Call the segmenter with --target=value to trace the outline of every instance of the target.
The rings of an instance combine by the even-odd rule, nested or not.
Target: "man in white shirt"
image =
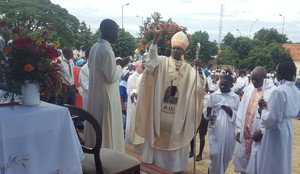
[[[86,110],[87,110],[88,95],[89,79],[89,74],[88,61],[80,70],[78,81],[78,82],[83,90],[82,101],[82,105],[83,103],[82,108]],[[85,51],[85,55],[87,61],[88,59],[90,48],[89,48]]]
[[[127,83],[127,96],[128,94],[127,109],[126,127],[125,136],[125,142],[131,144],[133,140],[133,138],[132,140],[135,125],[133,125],[131,124],[135,122],[135,116],[134,118],[132,118],[132,102],[130,97],[131,95],[131,93],[137,82],[138,78],[143,72],[143,68],[142,61],[136,61],[135,66],[136,67],[134,72],[133,74],[129,76]]]
[[[73,51],[71,47],[64,47],[62,50],[62,54],[60,58],[61,64],[62,74],[61,72],[62,78],[62,80],[66,87],[66,91],[62,94],[63,96],[63,104],[77,105],[76,104],[76,92],[77,90],[74,84],[74,73],[73,71],[74,63],[72,59],[73,57]]]
[[[234,92],[239,95],[241,92],[242,94],[243,89],[249,84],[249,80],[247,76],[246,77],[246,72],[243,70],[242,69],[239,73],[239,77],[237,78],[236,82],[233,87],[233,92]]]

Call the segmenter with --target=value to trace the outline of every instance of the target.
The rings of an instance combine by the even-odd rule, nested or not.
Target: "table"
[[[13,106],[0,106],[0,173],[7,174],[82,174],[81,161],[84,157],[84,154],[82,150],[69,112],[67,108],[48,103],[42,102],[40,105],[31,107],[19,105]]]

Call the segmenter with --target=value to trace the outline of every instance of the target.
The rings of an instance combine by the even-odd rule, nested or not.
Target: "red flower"
[[[34,43],[32,39],[29,37],[28,37],[24,38],[24,39],[26,43],[26,44],[30,44]]]
[[[54,47],[50,46],[48,47],[46,47],[45,52],[48,58],[51,59],[55,58],[60,56],[60,52],[55,49]]]
[[[0,27],[6,26],[6,24],[7,24],[5,20],[0,20]]]
[[[24,66],[24,70],[28,72],[32,71],[34,69],[32,65],[30,64],[28,64]]]
[[[47,45],[45,41],[42,41],[40,46],[42,49],[46,49],[47,47]]]
[[[13,34],[19,34],[20,32],[20,28],[16,26],[16,27],[13,28],[12,31]]]
[[[24,49],[25,48],[27,44],[24,38],[18,38],[15,40],[15,44],[17,48]]]
[[[9,46],[5,46],[7,47],[4,47],[4,53],[9,54],[12,50],[13,49]]]

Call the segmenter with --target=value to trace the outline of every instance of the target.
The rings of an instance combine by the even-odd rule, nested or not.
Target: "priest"
[[[204,93],[204,84],[203,79],[199,78],[196,71],[191,65],[184,61],[184,52],[187,48],[189,43],[188,39],[185,33],[181,31],[173,35],[171,42],[171,57],[162,56],[158,56],[157,51],[157,45],[161,29],[157,29],[154,34],[153,44],[150,47],[148,56],[144,64],[145,68],[143,81],[142,81],[138,97],[136,115],[136,130],[139,135],[145,138],[145,142],[143,148],[142,161],[168,170],[172,172],[182,172],[186,171],[188,167],[189,151],[189,144],[193,137],[195,132],[195,127],[194,122],[198,128],[201,118],[202,106],[202,100]],[[197,60],[196,65],[201,64]]]

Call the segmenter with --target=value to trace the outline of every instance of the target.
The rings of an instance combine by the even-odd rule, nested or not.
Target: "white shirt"
[[[87,109],[88,92],[89,84],[89,72],[88,63],[86,63],[80,70],[78,81],[78,82],[83,90],[83,109]]]
[[[72,59],[68,60],[62,55],[61,55],[60,59],[61,63],[62,75],[63,84],[64,83],[70,86],[74,85],[74,70],[73,72],[74,62],[73,63]]]
[[[242,91],[249,83],[249,80],[247,76],[241,77],[242,76],[238,77],[235,84],[233,88],[234,92],[238,91]]]

